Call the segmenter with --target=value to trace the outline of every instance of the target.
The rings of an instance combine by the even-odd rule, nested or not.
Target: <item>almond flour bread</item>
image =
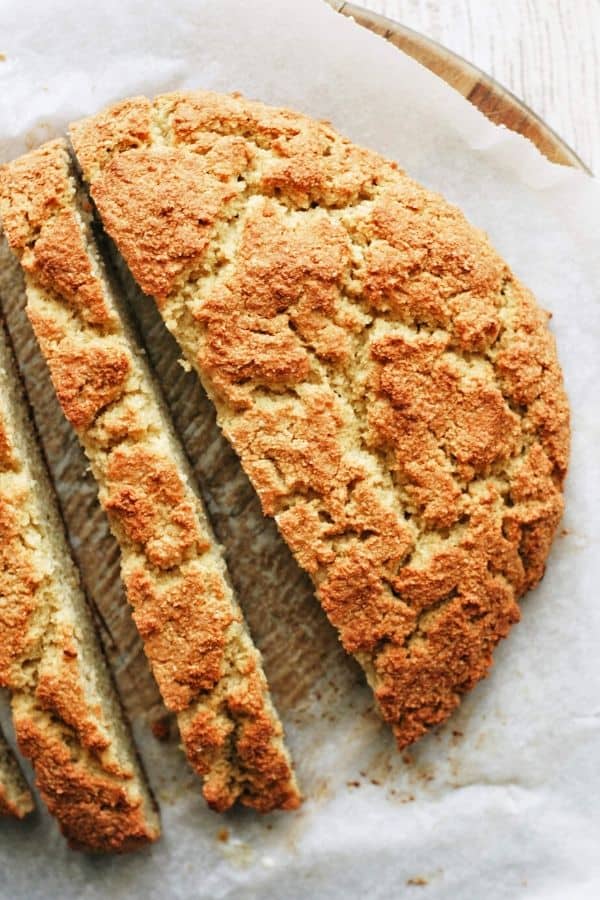
[[[2,177],[0,204],[9,245],[19,256],[26,277],[27,312],[45,358],[63,410],[79,436],[99,486],[99,496],[122,551],[122,575],[150,664],[167,707],[176,712],[184,749],[193,768],[204,777],[204,796],[213,808],[222,812],[238,800],[261,811],[296,808],[300,798],[278,718],[272,705],[259,654],[248,633],[228,579],[221,550],[216,543],[189,468],[153,378],[133,336],[127,316],[109,280],[93,241],[86,211],[80,202],[64,142],[55,141],[5,167]]]
[[[33,798],[17,762],[0,729],[0,816],[12,816],[21,819],[34,810]]]
[[[159,821],[96,636],[90,613],[67,545],[63,527],[44,464],[35,441],[4,330],[0,322],[0,564],[0,686],[10,689],[14,727],[20,750],[32,762],[40,794],[74,848],[123,852],[143,846],[159,837]]]
[[[143,290],[154,296],[165,321],[216,404],[222,428],[297,559],[314,579],[318,598],[346,648],[361,664],[401,748],[450,715],[464,693],[489,671],[494,647],[519,618],[518,599],[540,579],[563,505],[561,489],[567,466],[569,437],[568,406],[546,316],[481,234],[444,200],[413,182],[393,163],[340,137],[328,124],[241,98],[198,92],[127,100],[71,127],[72,143],[103,224]]]

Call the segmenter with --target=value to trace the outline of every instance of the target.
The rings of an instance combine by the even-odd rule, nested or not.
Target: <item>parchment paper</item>
[[[238,0],[118,0],[36,3],[0,0],[0,152],[2,162],[64,131],[67,123],[123,96],[191,87],[231,90],[332,120],[343,133],[398,160],[408,172],[461,206],[473,222],[487,230],[496,246],[552,315],[573,412],[573,444],[564,529],[556,541],[544,582],[523,602],[523,620],[498,650],[492,675],[470,694],[452,720],[402,758],[375,713],[358,669],[341,652],[304,579],[297,573],[271,525],[262,523],[256,504],[236,466],[216,438],[203,447],[202,435],[215,429],[195,381],[184,373],[175,378],[174,349],[151,353],[168,383],[168,394],[239,585],[254,583],[242,597],[284,720],[307,802],[297,813],[263,817],[241,810],[221,818],[207,810],[174,738],[161,744],[150,734],[150,718],[135,707],[155,712],[161,709],[125,610],[107,625],[108,632],[129,635],[111,653],[147,769],[162,807],[164,837],[157,846],[129,858],[93,859],[68,851],[44,810],[26,824],[0,823],[0,898],[275,898],[400,897],[562,900],[600,897],[600,668],[598,398],[600,331],[600,186],[584,174],[547,163],[529,142],[490,123],[449,87],[391,46],[338,15],[319,0]],[[71,537],[93,600],[98,601],[116,578],[117,557],[94,506],[93,490],[69,430],[38,404],[41,430],[69,521],[74,508],[89,508],[89,527]],[[21,339],[22,315],[11,300],[11,323],[30,391],[35,395],[47,375]],[[180,412],[196,399],[198,412],[189,430]],[[150,337],[157,326],[149,311],[143,329]],[[273,608],[260,601],[279,592]]]

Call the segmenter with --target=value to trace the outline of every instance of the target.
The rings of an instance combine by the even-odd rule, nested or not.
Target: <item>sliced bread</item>
[[[221,548],[216,543],[188,463],[176,437],[160,393],[132,331],[125,308],[101,261],[89,224],[89,212],[78,193],[65,143],[56,140],[5,167],[0,180],[0,208],[9,245],[19,256],[27,281],[27,312],[45,358],[63,411],[77,432],[99,486],[99,496],[122,552],[122,576],[145,650],[166,705],[177,714],[183,746],[191,765],[204,779],[204,795],[212,808],[223,812],[237,800],[262,811],[295,808],[300,800],[280,721],[272,704],[258,649],[253,644],[230,585]]]
[[[16,759],[0,728],[0,816],[12,816],[21,819],[34,810],[33,798]]]
[[[96,635],[90,612],[66,541],[64,529],[44,462],[38,449],[4,326],[0,323],[0,568],[0,687],[9,688],[15,731],[20,750],[32,762],[39,792],[72,846],[82,849],[123,852],[143,846],[159,837],[159,820]]]
[[[126,100],[71,127],[72,143],[102,223],[143,291],[154,296],[164,319],[216,404],[219,420],[262,500],[300,563],[312,577],[322,605],[345,646],[363,666],[381,710],[402,748],[445,719],[491,666],[493,648],[519,618],[518,598],[540,579],[563,506],[562,487],[568,461],[569,417],[560,368],[545,314],[478,230],[455,208],[411,180],[396,165],[340,136],[329,124],[234,96],[195,92]]]

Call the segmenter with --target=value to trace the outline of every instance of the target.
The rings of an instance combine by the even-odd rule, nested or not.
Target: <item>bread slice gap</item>
[[[301,566],[312,576],[318,598],[346,648],[361,664],[401,749],[450,716],[462,694],[488,673],[495,645],[519,618],[518,599],[540,579],[563,506],[562,489],[570,447],[568,406],[547,317],[486,240],[454,207],[409,179],[395,164],[339,136],[329,124],[235,96],[193,92],[125,100],[70,127],[72,144],[100,218],[141,289],[155,298],[162,316],[217,407],[218,420],[258,492],[265,512],[273,516]]]
[[[62,521],[44,461],[37,444],[7,334],[0,323],[0,515],[3,538],[0,548],[0,685],[10,690],[13,721],[19,749],[33,763],[38,791],[74,849],[123,852],[137,849],[157,839],[160,832],[158,815],[117,696],[67,542]]]
[[[25,272],[28,314],[65,415],[76,430],[99,487],[99,497],[121,549],[123,580],[152,670],[167,707],[176,712],[183,746],[192,767],[204,778],[203,794],[214,810],[227,810],[236,800],[262,811],[295,808],[301,800],[280,722],[271,700],[259,652],[252,642],[229,581],[222,551],[216,542],[189,465],[173,429],[159,389],[138,344],[128,313],[93,239],[89,206],[78,189],[64,141],[54,141],[7,166],[3,173],[1,207],[6,235]]]
[[[15,756],[0,727],[0,816],[11,816],[22,820],[35,809],[33,797]]]

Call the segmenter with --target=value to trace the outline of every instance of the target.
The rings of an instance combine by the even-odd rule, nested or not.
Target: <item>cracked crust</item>
[[[491,665],[493,648],[519,618],[518,599],[539,580],[563,506],[562,487],[568,460],[569,408],[546,316],[485,239],[455,208],[411,180],[391,162],[342,138],[326,123],[233,96],[197,92],[131,99],[71,127],[72,141],[102,221],[144,292],[154,295],[165,320],[213,398],[223,427],[260,495],[266,514],[274,515],[287,542],[315,582],[318,597],[346,647],[363,665],[380,707],[401,748],[446,718]],[[174,175],[164,182],[154,174],[168,168]],[[194,170],[193,184],[177,175]]]
[[[99,485],[99,496],[122,551],[122,575],[139,632],[163,698],[170,709],[178,713],[184,749],[195,770],[204,777],[204,795],[212,807],[222,812],[238,800],[261,811],[296,808],[300,799],[280,722],[272,705],[258,650],[252,643],[230,585],[223,560],[157,388],[132,335],[126,312],[119,307],[91,235],[85,198],[78,195],[65,143],[56,140],[10,164],[4,171],[2,208],[9,245],[18,255],[26,275],[27,312],[44,355],[63,411],[77,432]],[[198,173],[193,158],[180,169],[167,166],[157,172],[167,191],[184,181],[190,189]],[[182,220],[179,248],[183,261],[203,202]],[[217,193],[212,203],[216,213],[226,198]],[[171,269],[158,257],[156,276]],[[140,124],[135,115],[126,116],[133,129]],[[32,207],[31,181],[38,187]],[[157,242],[145,249],[152,255]],[[240,691],[248,702],[239,703]]]
[[[22,819],[34,810],[33,798],[15,757],[5,739],[0,728],[0,816],[11,816]]]
[[[123,853],[140,849],[158,837],[156,820],[150,826],[139,799],[132,804],[131,774],[110,778],[98,767],[93,765],[93,757],[82,754],[65,740],[63,729],[40,714],[36,704],[29,697],[19,696],[14,706],[15,726],[20,749],[31,761],[36,773],[36,784],[50,812],[56,816],[73,849]]]
[[[0,580],[0,686],[9,689],[16,736],[21,752],[30,759],[41,795],[72,846],[90,850],[125,852],[155,841],[160,832],[157,814],[121,711],[66,542],[64,530],[46,471],[35,441],[2,323],[0,323]]]

